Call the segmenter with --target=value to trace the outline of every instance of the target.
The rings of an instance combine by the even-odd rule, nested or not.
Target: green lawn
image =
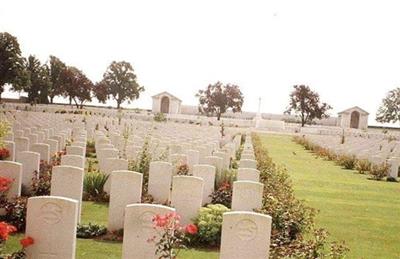
[[[122,244],[117,242],[110,242],[87,239],[77,239],[77,258],[86,259],[120,259],[122,251]],[[82,223],[87,223],[89,222],[107,225],[108,209],[106,204],[89,202],[84,202],[82,212]],[[190,249],[182,251],[179,258],[186,259],[214,259],[218,258],[218,252],[212,251]],[[19,249],[19,239],[23,236],[19,234],[11,237],[7,243],[5,250],[7,252],[15,251]]]
[[[351,250],[349,254],[349,258],[400,258],[400,183],[383,182],[368,180],[368,176],[359,174],[355,171],[341,169],[332,162],[318,159],[299,145],[291,141],[291,136],[269,135],[261,135],[263,144],[267,149],[274,162],[286,167],[294,184],[295,193],[298,198],[303,199],[311,206],[320,210],[317,219],[317,224],[330,232],[333,239],[344,240]]]

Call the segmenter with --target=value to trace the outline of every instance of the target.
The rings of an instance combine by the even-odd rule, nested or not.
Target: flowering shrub
[[[8,149],[4,148],[0,148],[0,160],[4,160],[8,158],[10,155],[10,153]]]
[[[0,176],[0,208],[3,208],[7,202],[7,195],[8,191],[11,187],[13,180],[9,178]]]
[[[5,219],[6,221],[14,226],[15,226],[18,231],[24,231],[26,226],[27,201],[27,197],[17,197],[16,198],[9,201],[5,204],[5,211],[6,209]]]
[[[156,255],[162,258],[175,259],[179,253],[180,249],[186,248],[184,244],[188,241],[189,235],[192,236],[196,234],[198,230],[196,225],[190,224],[184,227],[180,223],[180,216],[173,212],[165,215],[156,215],[153,219],[153,225],[158,234],[158,238],[157,236],[150,237],[148,241],[156,243]]]
[[[227,207],[227,208],[231,208],[232,198],[232,185],[228,182],[222,182],[218,188],[210,195],[212,204],[221,204]]]
[[[226,206],[219,204],[210,204],[206,207],[204,207],[199,210],[199,213],[195,220],[195,223],[198,227],[198,234],[192,239],[192,244],[197,244],[203,246],[218,246],[221,240],[221,236],[223,213],[230,211]]]
[[[314,223],[316,212],[313,208],[307,206],[303,201],[296,199],[289,176],[285,168],[277,166],[268,155],[267,151],[263,148],[260,137],[256,134],[252,134],[253,144],[260,174],[260,180],[265,186],[263,196],[263,204],[262,208],[259,212],[272,216],[272,226],[270,256],[272,258],[343,258],[348,250],[344,243],[329,243],[327,239],[327,232],[322,229],[317,229]],[[306,149],[313,150],[316,148],[309,143]],[[303,138],[298,138],[298,141],[307,141]]]
[[[50,164],[45,161],[41,160],[39,172],[35,171],[34,173],[34,177],[32,178],[31,191],[31,195],[34,196],[46,196],[50,195],[51,183],[52,169],[53,165]]]
[[[15,259],[25,259],[26,257],[25,249],[30,246],[34,244],[34,239],[31,237],[27,236],[20,240],[20,243],[22,248],[20,250],[9,255],[6,255],[0,254],[0,258]],[[0,223],[0,236],[3,231],[6,235],[6,238],[2,240],[2,237],[0,237],[0,252],[1,252],[2,244],[3,246],[5,242],[8,238],[8,235],[15,231],[15,230],[12,225],[8,225],[7,223],[1,222]]]

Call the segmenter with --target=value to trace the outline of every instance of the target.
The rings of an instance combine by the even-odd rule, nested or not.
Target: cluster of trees
[[[82,108],[85,102],[91,101],[94,96],[99,102],[104,103],[108,100],[113,99],[117,102],[117,109],[125,101],[129,102],[138,98],[145,89],[138,84],[136,75],[130,63],[123,61],[118,62],[113,61],[106,70],[101,81],[94,83],[78,68],[67,65],[55,56],[50,56],[48,62],[42,63],[33,54],[26,58],[22,56],[17,38],[8,33],[0,33],[0,100],[6,84],[10,84],[13,91],[28,93],[28,101],[32,103],[53,103],[55,96],[61,96],[68,99],[71,105],[73,101],[78,108]],[[199,110],[202,114],[216,116],[219,121],[222,115],[229,110],[233,112],[241,112],[244,98],[239,86],[232,84],[224,84],[220,82],[207,85],[206,90],[199,90],[196,96],[199,100]],[[290,95],[289,105],[284,113],[297,115],[300,119],[302,126],[315,120],[329,117],[328,112],[332,107],[328,104],[321,101],[318,93],[313,91],[306,85],[295,85]],[[396,88],[388,93],[378,110],[376,120],[383,123],[400,121],[400,88]]]
[[[42,103],[44,104],[53,103],[55,96],[61,96],[69,99],[70,104],[75,103],[78,108],[82,108],[84,103],[92,100],[92,97],[96,97],[100,103],[104,103],[110,99],[115,99],[117,103],[117,108],[120,108],[121,103],[125,101],[132,101],[139,98],[140,93],[144,91],[144,87],[137,84],[137,78],[130,63],[123,61],[119,62],[113,61],[103,75],[103,79],[99,82],[93,83],[82,71],[75,67],[67,65],[58,58],[54,56],[50,56],[48,62],[42,64],[33,54],[26,58],[22,56],[19,44],[17,38],[6,32],[0,34],[0,98],[6,84],[10,84],[13,91],[28,93],[28,101],[32,103]]]

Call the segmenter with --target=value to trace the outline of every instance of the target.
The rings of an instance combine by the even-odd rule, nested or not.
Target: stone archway
[[[169,107],[170,101],[169,97],[165,96],[163,98],[162,96],[161,103],[161,113],[169,113]]]
[[[360,114],[358,111],[353,111],[351,114],[350,123],[350,127],[353,128],[357,128],[355,129],[359,128]]]

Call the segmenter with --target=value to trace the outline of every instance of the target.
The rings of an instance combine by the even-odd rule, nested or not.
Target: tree
[[[127,100],[132,101],[140,97],[140,93],[144,91],[144,87],[139,85],[136,80],[136,76],[132,67],[130,63],[123,61],[119,62],[113,61],[104,74],[103,79],[100,83],[96,84],[97,87],[102,87],[96,90],[96,96],[101,98],[98,101],[103,102],[111,97],[117,101],[117,108],[120,108],[121,103]]]
[[[87,78],[83,73],[83,72],[74,67],[67,67],[60,73],[60,85],[62,85],[62,93],[64,97],[68,97],[71,105],[73,100],[78,108],[83,108],[83,103],[87,101],[91,101],[91,93],[93,88],[93,84],[90,79]]]
[[[13,90],[18,91],[24,91],[28,94],[28,98],[29,102],[34,103],[48,103],[48,93],[50,85],[49,69],[46,64],[42,65],[40,62],[34,55],[30,55],[27,60],[23,60],[24,71],[19,78],[20,82],[25,82],[13,86]]]
[[[51,82],[48,93],[50,99],[50,103],[53,104],[54,97],[62,94],[62,85],[61,76],[62,72],[66,69],[66,65],[58,58],[54,56],[50,56],[49,66],[49,70],[50,82]]]
[[[400,88],[396,88],[396,89],[390,91],[387,95],[382,101],[382,103],[378,110],[376,117],[376,122],[387,123],[391,122],[394,123],[400,121]]]
[[[4,90],[5,84],[14,84],[23,83],[23,80],[18,80],[18,76],[22,75],[23,66],[22,64],[23,60],[21,56],[21,52],[19,44],[16,38],[10,34],[6,32],[0,34],[0,101],[1,99],[1,95]]]
[[[213,84],[209,84],[205,90],[199,90],[196,95],[199,99],[199,112],[203,114],[210,115],[216,114],[219,121],[221,116],[230,109],[235,113],[240,112],[244,101],[244,98],[239,88],[239,86],[231,84],[227,84],[225,85],[220,82]]]
[[[289,114],[293,111],[295,114],[300,116],[302,128],[306,123],[311,123],[315,119],[320,119],[329,117],[327,111],[333,108],[326,103],[320,103],[320,98],[318,93],[312,91],[308,86],[302,85],[295,85],[294,90],[290,95],[290,102],[288,107],[285,113]]]

